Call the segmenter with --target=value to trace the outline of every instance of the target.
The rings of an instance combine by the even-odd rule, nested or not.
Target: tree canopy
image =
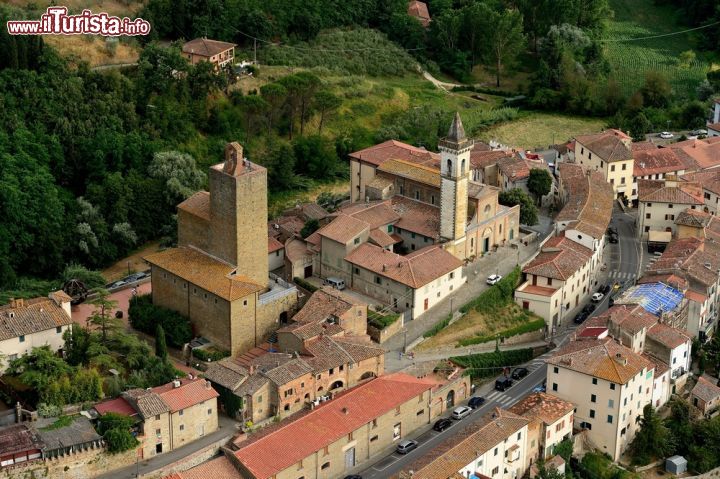
[[[538,223],[538,210],[533,201],[521,188],[512,188],[512,189],[499,193],[499,203],[506,206],[513,206],[520,205],[520,223],[527,225],[534,225]]]

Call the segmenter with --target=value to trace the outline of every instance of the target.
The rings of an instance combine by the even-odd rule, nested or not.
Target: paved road
[[[534,388],[542,384],[546,376],[546,366],[543,359],[552,353],[547,353],[529,363],[528,367],[531,371],[528,376],[514,384],[510,389],[502,393],[491,389],[494,385],[494,381],[481,388],[475,393],[486,398],[486,403],[466,418],[460,421],[454,421],[452,426],[443,432],[436,432],[428,426],[412,435],[403,438],[418,440],[419,444],[417,449],[405,455],[393,452],[380,459],[371,460],[371,465],[365,465],[363,470],[356,472],[366,479],[379,479],[389,477],[408,467],[421,456],[429,452],[450,437],[459,433],[467,427],[479,422],[482,417],[496,407],[506,409],[531,393]]]

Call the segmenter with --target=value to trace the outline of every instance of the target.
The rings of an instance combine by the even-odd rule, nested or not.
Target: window
[[[671,209],[673,208],[673,204],[668,204],[668,208]]]
[[[483,459],[479,459],[476,463],[476,468],[478,469],[482,467],[484,462],[483,463]]]
[[[417,411],[416,416],[422,416],[424,413],[424,409],[422,410]]]
[[[378,440],[378,436],[376,434],[374,437],[373,435],[370,439],[370,442],[373,442]]]
[[[610,184],[613,185],[614,185],[614,178],[611,178],[610,180]]]
[[[418,200],[419,200],[420,196],[419,190],[418,192],[416,189],[415,194],[415,199]]]
[[[646,213],[646,219],[651,219],[651,213]]]
[[[181,409],[179,412],[179,416],[183,416],[184,414],[184,410]]]
[[[559,369],[558,367],[554,367],[553,370],[554,373],[557,374],[559,373]]]
[[[355,267],[354,270],[354,274],[359,275],[360,273],[360,272],[359,268]]]
[[[622,164],[622,169],[623,171],[627,169],[627,164],[625,163]]]
[[[330,368],[332,369],[329,369],[329,373],[330,375],[334,374],[334,368]]]
[[[547,278],[547,285],[552,285],[552,278]]]
[[[248,302],[249,301],[245,300],[243,302],[243,306],[247,306]]]
[[[591,418],[595,418],[595,410],[591,409],[589,413],[589,417]]]
[[[591,401],[592,403],[596,403],[596,396],[595,394],[591,394]]]
[[[556,392],[558,391],[558,387],[557,383],[553,383],[552,388],[552,390]]]
[[[521,438],[521,432],[518,432],[517,435],[517,440],[520,440]]]
[[[321,467],[322,470],[328,469],[330,466],[330,462],[325,462],[327,463],[324,463]]]
[[[621,184],[625,184],[626,183],[626,179],[625,177],[621,177]]]
[[[207,410],[207,414],[210,415],[212,415],[212,408],[208,408]]]
[[[401,415],[400,414],[400,407],[398,407],[400,406],[396,407],[395,412],[395,416]]]
[[[449,279],[454,279],[454,272],[450,272],[449,275]]]
[[[592,384],[595,385],[597,385],[597,378],[593,378],[592,380]]]
[[[416,238],[416,234],[411,232],[411,238],[414,239]]]
[[[381,278],[379,276],[375,276],[375,284],[381,285],[379,284],[381,284]]]
[[[498,454],[498,450],[497,446],[494,450],[494,456],[497,456]]]
[[[156,436],[160,436],[161,434],[161,429],[156,429]]]
[[[613,417],[612,415],[608,415],[607,418],[607,422],[611,424],[613,423]]]
[[[25,337],[24,335],[20,335],[19,338],[19,342],[25,342]]]
[[[160,415],[156,415],[155,418],[155,420],[160,420]]]
[[[435,203],[435,196],[433,195],[431,195],[431,204],[434,205]]]
[[[373,419],[372,423],[372,427],[374,428],[377,427],[377,419]]]
[[[358,237],[354,238],[354,244],[356,244],[356,245],[360,243],[360,239],[361,238]]]
[[[648,208],[652,206],[652,203],[647,203],[646,207],[648,207]]]
[[[392,225],[388,225],[387,227],[387,231],[388,233],[392,233],[393,231],[393,227]]]
[[[492,473],[493,476],[497,474],[498,474],[499,470],[499,466],[495,466],[497,467],[493,468]]]
[[[611,165],[610,171],[613,172],[615,171],[615,165]]]
[[[259,395],[257,398],[257,402],[260,403],[262,403],[262,395]]]
[[[58,326],[56,329],[56,333],[61,333],[62,331],[62,326]]]
[[[644,230],[645,232],[649,232],[650,228],[649,226],[645,226]]]
[[[584,154],[584,148],[581,148],[581,155]]]
[[[591,160],[592,158],[592,153],[590,152],[589,151],[588,158],[589,159]]]
[[[184,426],[182,423],[179,427],[179,429],[180,431],[184,431]]]
[[[608,408],[613,408],[614,406],[614,401],[613,399],[609,399],[608,402]]]
[[[351,431],[348,435],[348,441],[352,441],[353,439],[353,434]]]

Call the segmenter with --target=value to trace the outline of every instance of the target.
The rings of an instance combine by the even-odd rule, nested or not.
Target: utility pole
[[[257,38],[254,38],[254,65],[257,65]]]

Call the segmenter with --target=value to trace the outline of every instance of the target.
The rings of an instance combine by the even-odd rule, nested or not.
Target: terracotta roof
[[[601,339],[602,337],[607,335],[608,331],[607,327],[599,326],[588,326],[583,328],[583,329],[576,333],[578,339],[582,338],[586,338]]]
[[[159,394],[143,389],[132,389],[123,393],[122,397],[127,400],[140,415],[143,419],[147,419],[151,417],[169,412],[169,407],[161,398]]]
[[[654,375],[656,379],[660,376],[665,373],[670,369],[668,364],[661,360],[649,354],[642,352],[642,356],[653,364],[655,371]]]
[[[575,242],[568,239],[562,234],[549,239],[535,258],[523,268],[523,272],[527,274],[532,274],[544,277],[562,280],[566,280],[579,270],[589,261],[592,256],[591,250]]]
[[[257,479],[268,479],[292,466],[307,457],[401,405],[416,398],[434,387],[435,383],[419,379],[400,373],[395,373],[374,379],[342,393],[295,420],[287,420],[277,428],[258,435],[240,444],[240,449],[233,453],[238,461]]]
[[[712,401],[720,397],[720,387],[717,386],[717,382],[713,377],[711,382],[704,376],[699,376],[697,382],[692,390],[691,395],[699,398],[706,402]]]
[[[356,219],[364,222],[368,224],[371,230],[391,224],[399,219],[398,214],[392,208],[389,200],[371,203],[354,203],[342,209],[341,213],[351,216]]]
[[[210,220],[210,194],[206,191],[199,191],[194,194],[182,202],[176,207],[181,210],[182,210],[208,221]]]
[[[197,55],[208,57],[211,57],[232,48],[236,46],[236,44],[203,38],[196,38],[196,39],[186,42],[182,48],[183,53],[191,53]]]
[[[631,149],[633,153],[641,151],[654,150],[658,148],[658,146],[650,141],[642,141],[638,142],[633,142],[631,145]]]
[[[368,344],[362,344],[350,341],[344,340],[340,337],[332,337],[324,335],[315,338],[305,342],[305,351],[313,357],[306,358],[308,364],[317,372],[324,371],[342,365],[356,363],[368,359],[384,355],[385,351],[381,348]]]
[[[700,210],[686,209],[680,213],[675,220],[675,224],[689,226],[699,228],[704,228],[709,224],[712,217],[711,213],[706,213]]]
[[[167,271],[197,286],[226,300],[233,301],[257,292],[265,288],[242,275],[232,274],[236,268],[201,252],[193,248],[181,247],[169,249],[143,257],[149,263]]]
[[[567,198],[563,207],[554,220],[560,222],[575,221],[574,225],[567,225],[568,229],[572,228],[599,239],[603,237],[610,222],[612,214],[614,193],[611,185],[606,182],[601,172],[587,172],[581,166],[562,162],[558,167],[561,181],[564,188],[567,192]]]
[[[703,192],[700,183],[666,180],[648,180],[638,179],[638,199],[642,202],[650,202],[680,204],[699,205],[703,205]]]
[[[710,170],[682,175],[680,178],[681,180],[700,183],[704,189],[714,193],[720,196],[720,170]]]
[[[242,476],[234,466],[228,457],[223,455],[200,464],[186,471],[176,473],[173,475],[167,476],[163,479],[242,479]]]
[[[317,231],[321,236],[326,237],[334,241],[344,244],[348,243],[370,228],[370,224],[345,214],[340,214],[327,225]]]
[[[648,330],[647,337],[671,349],[677,348],[690,341],[690,337],[680,329],[672,327],[662,323],[657,323]]]
[[[679,158],[675,150],[666,148],[659,149],[647,149],[633,152],[634,161],[633,172],[633,176],[638,177],[662,173],[678,172],[686,169],[685,163]]]
[[[45,443],[44,452],[46,453],[59,450],[66,451],[70,448],[87,444],[102,440],[102,437],[96,431],[88,418],[80,415],[70,416],[70,424],[57,428],[49,427],[37,427],[37,432],[41,439]],[[48,418],[48,422],[47,426],[53,425],[54,419]]]
[[[262,372],[262,374],[273,382],[278,387],[286,384],[298,378],[308,375],[313,372],[313,369],[309,363],[303,358],[294,358],[277,366]]]
[[[560,348],[547,362],[553,365],[603,379],[618,384],[624,384],[641,372],[645,369],[651,369],[652,365],[646,359],[609,338],[598,340],[574,341]]]
[[[493,186],[473,181],[468,181],[468,198],[479,199],[489,196],[495,196],[499,195],[500,188]]]
[[[417,164],[434,165],[439,168],[440,155],[436,153],[430,152],[422,148],[415,147],[395,140],[389,140],[384,142],[359,151],[354,152],[349,155],[351,158],[355,159],[378,166],[391,159],[397,159],[409,161]]]
[[[693,287],[695,282],[699,283],[708,288],[717,281],[717,272],[720,267],[720,252],[717,245],[714,241],[691,237],[691,238],[674,239],[668,244],[660,257],[646,268],[646,275],[671,274],[679,276],[686,280],[692,280],[689,287]],[[704,288],[698,292],[705,293]]]
[[[700,140],[689,140],[668,145],[667,147],[677,150],[680,150],[679,154],[682,159],[684,157],[689,164],[689,168],[704,169],[717,168],[720,164],[720,137],[713,137]]]
[[[311,323],[293,323],[277,330],[278,333],[289,333],[302,340],[304,340],[317,337],[321,335],[326,335],[330,336],[341,335],[345,333],[345,331],[340,325],[326,322],[315,322]]]
[[[354,297],[345,293],[329,287],[323,287],[312,294],[312,295],[300,311],[292,317],[292,321],[300,323],[321,322],[326,321],[328,317],[333,316],[340,317],[348,311],[354,306],[367,306]]]
[[[620,131],[611,129],[597,134],[582,135],[575,137],[575,141],[579,143],[608,163],[632,159],[631,148],[625,143],[630,141],[629,137]]]
[[[0,456],[11,456],[12,454],[44,449],[45,445],[38,433],[34,428],[29,427],[24,424],[14,424],[7,427],[0,429]]]
[[[499,159],[512,157],[513,153],[508,151],[500,150],[487,150],[487,146],[478,142],[474,144],[474,146],[470,153],[470,162],[473,168],[483,168],[498,163]]]
[[[529,177],[530,171],[530,165],[523,159],[513,155],[499,159],[497,162],[498,167],[503,174],[512,181],[520,180]]]
[[[654,315],[645,310],[642,306],[634,304],[618,304],[613,306],[600,316],[615,325],[624,330],[636,333],[644,329],[649,329],[658,322],[658,318]]]
[[[509,411],[526,418],[539,420],[547,425],[551,425],[569,414],[573,412],[575,406],[571,403],[550,394],[540,392],[529,395],[519,402],[510,407]]]
[[[182,384],[176,388],[172,382],[152,389],[154,393],[158,394],[168,407],[171,412],[179,411],[214,398],[220,396],[212,387],[209,382],[202,378],[186,379],[184,378],[179,380]]]
[[[424,165],[420,165],[406,160],[391,159],[386,161],[378,167],[378,171],[392,175],[408,179],[420,183],[434,187],[439,188],[441,182],[439,169],[433,167]]]
[[[399,217],[399,220],[395,223],[395,227],[428,237],[436,240],[439,239],[440,217],[440,211],[439,207],[401,196],[396,195],[391,200],[393,209]]]
[[[430,246],[416,251],[406,256],[402,256],[383,249],[377,246],[366,243],[361,245],[345,257],[346,261],[382,276],[414,288],[419,288],[463,266],[462,261],[438,246]]]
[[[268,254],[272,253],[284,248],[284,245],[280,241],[275,238],[269,236],[268,239]]]
[[[109,413],[114,413],[129,416],[133,416],[137,415],[137,412],[130,403],[122,397],[118,397],[113,399],[107,400],[99,403],[94,406],[94,409],[101,415]]]
[[[71,318],[60,305],[50,298],[40,297],[27,300],[17,300],[13,303],[0,306],[0,340],[5,340],[25,335],[29,335],[43,331],[53,330],[61,326],[66,326],[73,323]]]
[[[475,424],[450,437],[399,472],[399,477],[403,478],[424,479],[442,479],[451,477],[466,466],[475,461],[475,459],[512,436],[528,424],[529,420],[506,410],[495,408],[493,412],[489,412]]]
[[[308,250],[307,243],[310,237],[305,241],[298,239],[291,239],[286,243],[285,248],[285,257],[291,262],[299,261],[313,254]],[[321,236],[317,235],[318,239]]]
[[[517,290],[525,293],[538,295],[543,296],[551,296],[559,291],[559,290],[543,286],[533,285],[529,283],[525,283],[522,287]]]
[[[376,244],[381,247],[386,247],[403,241],[394,237],[390,235],[384,231],[380,229],[375,229],[370,232],[370,240]]]
[[[431,20],[430,14],[429,14],[427,6],[424,2],[417,0],[410,0],[408,7],[408,14],[413,17],[417,18],[423,26],[428,26]]]
[[[205,378],[218,385],[226,388],[231,391],[235,391],[249,376],[249,372],[245,367],[241,365],[234,359],[227,358],[220,361],[210,363],[207,369],[203,374]]]
[[[316,203],[307,203],[302,206],[302,212],[308,219],[312,219],[321,220],[327,217],[329,214],[325,209]]]

